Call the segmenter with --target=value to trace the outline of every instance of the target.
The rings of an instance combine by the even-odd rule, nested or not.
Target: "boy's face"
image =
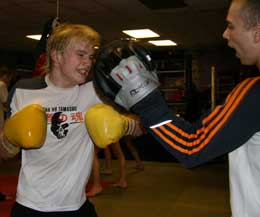
[[[56,64],[56,70],[53,72],[56,73],[55,79],[59,79],[59,81],[56,81],[60,87],[66,88],[85,83],[91,68],[93,60],[94,49],[88,44],[84,41],[77,39],[72,39],[68,45],[63,52],[57,52],[55,56],[56,56],[55,60]]]
[[[242,5],[243,7],[243,1],[235,1],[231,3],[228,13],[227,18],[227,25],[226,29],[223,34],[223,36],[228,42],[228,46],[236,50],[236,55],[240,60],[242,64],[247,65],[252,65],[256,64],[258,54],[257,55],[256,51],[258,52],[258,49],[256,49],[256,45],[257,45],[254,37],[255,35],[255,27],[247,28],[242,18],[241,14],[241,10],[243,10]]]

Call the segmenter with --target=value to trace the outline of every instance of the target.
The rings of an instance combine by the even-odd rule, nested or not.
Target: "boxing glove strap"
[[[137,122],[135,120],[131,119],[127,119],[127,121],[128,125],[127,130],[125,135],[132,135],[134,133],[136,126]]]

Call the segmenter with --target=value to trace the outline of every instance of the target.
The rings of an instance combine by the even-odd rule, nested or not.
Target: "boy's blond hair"
[[[86,43],[94,48],[95,47],[100,45],[100,34],[90,27],[86,25],[78,24],[74,24],[64,23],[66,24],[62,24],[55,28],[48,40],[47,44],[46,53],[46,63],[44,69],[44,70],[47,74],[52,68],[52,63],[51,54],[52,50],[56,50],[61,52],[65,50],[66,46],[67,47],[71,40],[75,38],[86,42]]]

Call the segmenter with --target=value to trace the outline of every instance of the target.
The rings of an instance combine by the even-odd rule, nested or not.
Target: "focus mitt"
[[[149,94],[160,85],[159,84],[155,69],[149,52],[146,48],[136,42],[120,40],[109,44],[102,48],[98,53],[94,67],[93,80],[94,85],[102,94],[110,99],[118,105],[128,110],[134,105]]]

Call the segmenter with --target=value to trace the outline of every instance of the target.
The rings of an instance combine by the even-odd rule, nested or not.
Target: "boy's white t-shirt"
[[[92,167],[92,163],[94,151],[93,144],[87,132],[84,122],[84,115],[86,110],[93,105],[101,102],[94,90],[92,82],[87,83],[83,85],[65,89],[56,87],[52,85],[47,76],[45,77],[46,86],[37,88],[35,87],[31,89],[17,86],[11,102],[12,115],[27,105],[36,103],[44,107],[47,114],[48,121],[46,141],[40,149],[22,150],[22,158],[18,184],[16,201],[21,204],[32,209],[45,212],[56,211],[70,211],[79,209],[86,199],[85,189]]]

